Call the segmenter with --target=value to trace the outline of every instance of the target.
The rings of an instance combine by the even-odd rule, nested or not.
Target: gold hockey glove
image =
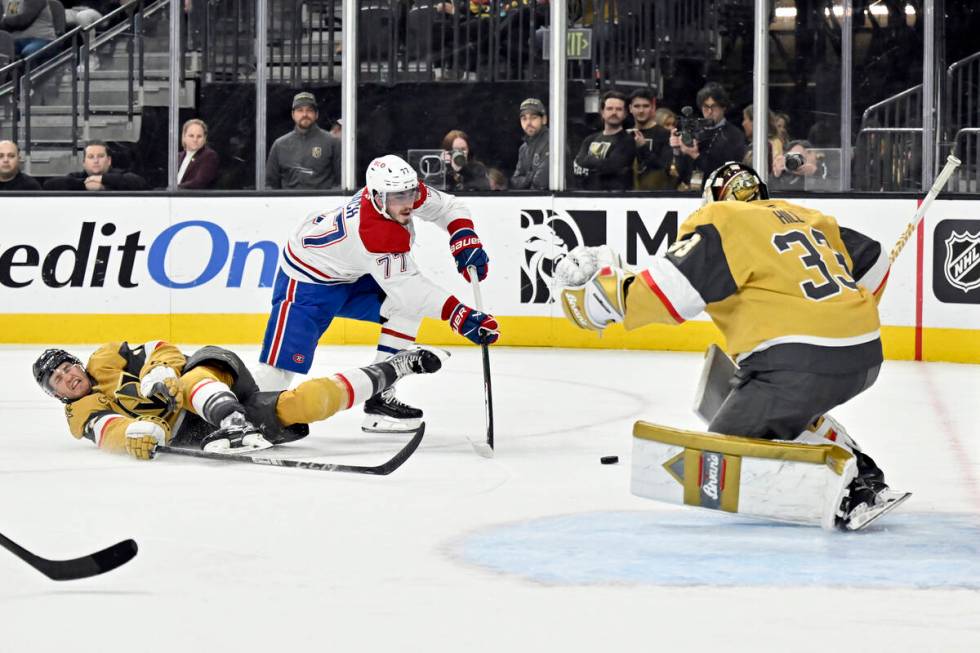
[[[146,399],[155,399],[162,402],[166,405],[165,417],[172,415],[181,409],[183,405],[183,395],[180,385],[179,378],[173,369],[165,365],[160,365],[153,368],[143,376],[140,382],[140,392]]]
[[[160,418],[149,416],[143,416],[126,427],[126,438],[125,445],[127,453],[141,460],[148,460],[154,457],[156,447],[161,441],[166,442],[169,431],[169,425]]]

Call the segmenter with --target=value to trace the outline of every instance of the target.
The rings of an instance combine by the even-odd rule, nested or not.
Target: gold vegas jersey
[[[866,345],[880,353],[877,301],[887,278],[889,262],[879,243],[852,230],[841,228],[831,216],[781,200],[759,200],[751,202],[717,201],[697,210],[680,227],[677,241],[647,269],[638,274],[629,291],[625,323],[628,329],[654,322],[680,323],[706,311],[726,338],[728,352],[739,359],[784,343],[836,348]]]
[[[153,367],[166,364],[180,374],[186,361],[184,355],[174,346],[161,341],[153,341],[134,347],[126,342],[109,343],[99,348],[89,359],[85,368],[93,383],[91,393],[69,404],[65,408],[71,434],[76,438],[88,438],[104,449],[120,452],[125,450],[125,428],[141,416],[161,417],[166,414],[166,404],[158,400],[141,397],[139,390],[140,378]],[[169,416],[168,422],[172,426],[178,415]]]

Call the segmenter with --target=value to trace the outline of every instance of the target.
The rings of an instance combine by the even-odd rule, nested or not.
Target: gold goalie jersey
[[[125,451],[125,428],[136,419],[144,416],[163,417],[167,414],[166,404],[160,400],[143,398],[139,393],[140,380],[145,373],[159,365],[167,365],[180,374],[186,361],[184,355],[174,346],[162,341],[154,341],[134,347],[126,342],[109,343],[99,348],[89,359],[85,369],[92,380],[91,393],[69,404],[65,408],[71,434],[76,438],[89,438],[101,448],[118,452]],[[177,420],[177,413],[166,419],[170,426]]]
[[[739,359],[779,344],[800,344],[827,347],[876,346],[880,335],[877,301],[887,279],[889,260],[878,242],[838,225],[832,217],[782,200],[759,200],[751,202],[713,202],[695,212],[680,226],[677,241],[630,285],[626,306],[625,325],[628,329],[655,322],[678,324],[706,311],[726,338],[728,352]]]

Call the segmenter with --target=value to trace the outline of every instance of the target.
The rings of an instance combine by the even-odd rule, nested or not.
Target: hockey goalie
[[[883,359],[877,306],[889,273],[889,258],[877,241],[839,225],[832,217],[787,201],[771,199],[761,178],[748,166],[730,161],[713,172],[705,183],[703,205],[681,224],[676,241],[645,270],[629,270],[610,247],[577,247],[556,265],[556,279],[564,313],[579,328],[601,331],[615,322],[629,330],[653,323],[680,324],[706,311],[724,337],[731,360],[722,354],[709,356],[697,403],[709,433],[697,433],[640,422],[635,425],[632,489],[639,496],[788,522],[818,524],[827,529],[859,530],[909,497],[888,488],[881,469],[827,412],[869,388],[875,382]]]

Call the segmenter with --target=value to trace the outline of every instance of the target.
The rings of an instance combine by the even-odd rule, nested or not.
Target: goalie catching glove
[[[471,308],[463,304],[454,297],[450,297],[444,306],[442,313],[442,318],[448,321],[453,331],[465,337],[476,344],[492,344],[499,339],[499,327],[493,316]]]
[[[171,415],[180,410],[183,404],[183,398],[177,373],[172,368],[165,365],[158,365],[145,374],[140,381],[140,392],[146,399],[155,399],[166,404],[166,415]]]
[[[593,247],[578,246],[559,261],[555,269],[555,279],[561,287],[560,296],[563,310],[567,318],[583,329],[601,331],[610,324],[624,321],[626,289],[636,275],[623,268],[620,256],[607,246]]]
[[[149,460],[154,457],[156,448],[161,441],[165,443],[169,432],[169,425],[160,418],[145,416],[136,420],[127,426],[125,433],[126,437],[125,446],[127,453],[141,460]]]
[[[484,280],[488,273],[489,258],[482,246],[482,242],[474,230],[472,222],[468,220],[455,220],[449,225],[450,235],[450,251],[456,262],[458,271],[467,281],[471,281],[468,269],[469,265],[475,267],[480,281]]]

